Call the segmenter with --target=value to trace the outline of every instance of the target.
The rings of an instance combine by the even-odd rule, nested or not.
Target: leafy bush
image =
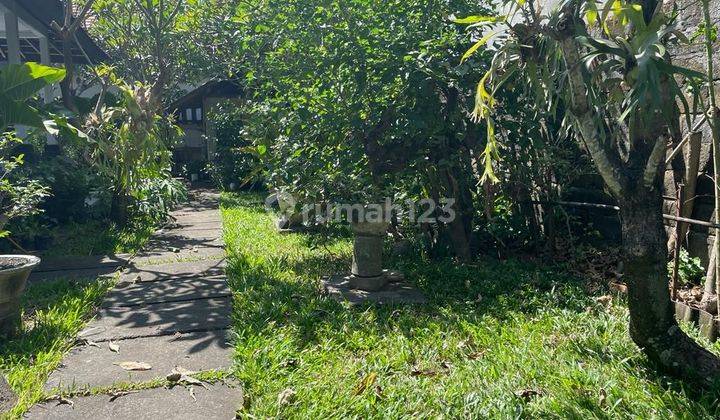
[[[211,118],[216,129],[217,145],[216,154],[206,168],[207,172],[215,184],[222,188],[226,188],[233,184],[238,188],[244,186],[250,186],[262,181],[260,162],[252,147],[252,143],[246,138],[241,112],[234,103],[221,103],[207,118]]]
[[[24,178],[15,178],[12,173],[23,163],[23,155],[12,155],[8,152],[12,145],[21,141],[11,133],[5,133],[0,138],[0,237],[8,236],[9,232],[4,229],[8,221],[14,218],[36,214],[41,211],[38,206],[43,199],[49,196],[49,189],[36,180]]]
[[[686,249],[682,248],[680,251],[680,255],[678,267],[678,279],[682,285],[695,285],[700,284],[705,274],[705,269],[701,264],[699,257],[691,257]],[[670,261],[668,264],[668,271],[672,273],[674,265],[674,261]]]
[[[141,189],[137,190],[135,196],[137,201],[134,206],[135,212],[142,216],[146,216],[157,223],[166,220],[173,207],[187,198],[187,189],[184,183],[180,180],[168,177],[161,178],[153,178],[146,180]]]

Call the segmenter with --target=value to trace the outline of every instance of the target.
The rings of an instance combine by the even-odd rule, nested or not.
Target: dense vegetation
[[[223,213],[229,257],[229,279],[235,292],[236,363],[234,373],[245,384],[249,402],[241,417],[339,417],[390,418],[436,416],[480,418],[675,418],[679,413],[690,418],[716,418],[719,414],[713,394],[701,395],[670,378],[655,374],[653,364],[636,350],[626,331],[628,312],[622,296],[605,296],[606,290],[564,274],[564,267],[482,257],[473,265],[458,265],[449,259],[435,259],[419,248],[402,255],[389,255],[388,267],[401,269],[431,300],[425,306],[364,306],[352,308],[315,294],[319,277],[344,270],[350,260],[351,244],[348,234],[336,233],[319,242],[313,234],[279,234],[255,195],[225,195]],[[290,387],[297,394],[293,405],[278,405],[278,395]]]
[[[715,182],[720,168],[720,111],[715,100],[713,57],[717,36],[707,0],[700,1],[705,23],[696,28],[677,28],[679,9],[655,0],[622,1],[563,0],[552,11],[535,2],[504,0],[501,5],[465,0],[228,0],[84,0],[78,9],[95,17],[90,32],[117,62],[112,66],[78,66],[66,58],[62,69],[29,64],[0,68],[0,165],[0,247],[52,254],[101,254],[136,250],[186,194],[184,183],[172,177],[186,172],[171,160],[181,134],[171,104],[191,86],[211,79],[229,81],[241,88],[242,96],[202,110],[204,124],[213,125],[217,148],[197,165],[222,189],[261,189],[275,197],[292,197],[279,204],[296,217],[305,205],[447,202],[455,217],[420,221],[394,213],[387,230],[387,263],[402,270],[431,300],[427,307],[346,307],[316,294],[318,278],[350,267],[349,218],[330,222],[311,212],[303,235],[277,236],[259,207],[260,196],[226,194],[223,209],[236,307],[237,357],[235,372],[252,397],[245,413],[255,416],[351,416],[432,415],[465,416],[669,417],[683,410],[697,417],[718,417],[716,396],[686,389],[714,389],[720,376],[717,345],[697,340],[696,330],[677,323],[668,284],[668,270],[676,270],[688,289],[702,286],[704,270],[685,249],[683,229],[669,239],[664,220],[664,201],[680,182],[698,182],[690,152],[667,155],[687,141],[681,128],[710,126]],[[58,282],[60,303],[45,309],[52,325],[67,314],[68,323],[30,346],[50,346],[56,360],[106,285],[100,284],[70,293]],[[0,348],[10,359],[3,367],[15,381],[41,382],[43,371],[22,361],[23,342]],[[617,239],[596,230],[597,213],[576,213],[566,202],[586,200],[610,205]],[[702,309],[717,306],[720,248],[717,244],[702,291]],[[678,50],[693,42],[705,47],[706,72],[691,70],[673,61]],[[62,96],[50,104],[41,103],[38,90],[59,83]],[[68,18],[57,34],[67,42],[78,27]],[[598,272],[582,254],[587,249],[605,258]],[[621,282],[628,296],[608,296],[607,282]],[[715,221],[720,220],[720,183],[714,182]],[[277,396],[293,386],[294,404],[279,404]],[[80,97],[81,88],[93,85],[100,91],[92,98]],[[30,384],[22,405],[39,398]],[[669,163],[676,171],[669,181],[663,177]],[[55,148],[46,143],[48,133],[60,140]]]

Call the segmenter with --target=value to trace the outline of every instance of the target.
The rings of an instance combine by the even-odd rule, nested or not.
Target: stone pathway
[[[108,390],[126,388],[132,383],[136,384],[164,378],[176,368],[197,372],[229,369],[232,361],[232,348],[230,344],[231,296],[224,274],[225,261],[221,219],[218,209],[218,194],[207,190],[194,190],[192,202],[172,213],[176,220],[154,235],[142,251],[128,261],[129,256],[116,256],[109,258],[90,258],[83,265],[53,266],[37,273],[35,280],[65,276],[108,275],[123,267],[118,283],[104,300],[95,319],[79,334],[88,344],[76,347],[66,356],[60,368],[51,374],[46,384],[46,391],[52,393],[90,391],[97,395],[71,397],[73,406],[50,401],[33,407],[26,418],[96,419],[127,418],[232,418],[242,399],[242,390],[230,382],[191,387],[183,386],[153,388],[127,394],[111,400]],[[142,362],[152,366],[149,370],[126,370],[119,366],[122,362]]]

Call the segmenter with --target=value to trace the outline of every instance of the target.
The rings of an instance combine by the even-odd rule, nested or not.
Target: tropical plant
[[[156,107],[150,87],[141,84],[129,85],[109,72],[108,78],[119,93],[120,99],[118,106],[103,106],[87,118],[85,127],[90,137],[88,154],[91,161],[102,175],[110,180],[112,193],[111,218],[122,226],[128,222],[128,210],[132,204],[131,199],[142,199],[140,195],[144,185],[149,179],[168,178],[171,160],[171,140],[167,139],[168,135],[176,137],[180,134],[177,127],[171,124],[161,124],[162,117],[156,113]]]
[[[702,74],[674,65],[668,47],[672,43],[685,41],[684,37],[675,27],[675,12],[666,13],[660,2],[650,0],[631,2],[617,0],[604,2],[566,0],[550,13],[537,9],[533,2],[505,1],[509,15],[500,19],[475,16],[465,18],[464,22],[488,27],[500,46],[494,54],[491,68],[478,83],[474,116],[486,122],[489,146],[493,144],[498,92],[504,89],[523,89],[535,98],[534,105],[538,121],[557,115],[588,152],[607,189],[620,206],[624,276],[627,281],[631,337],[649,358],[671,373],[707,384],[720,378],[720,359],[687,336],[677,325],[668,289],[666,236],[662,213],[662,176],[665,166],[665,152],[670,142],[680,140],[678,101],[685,107],[688,127],[691,113],[680,83],[697,88],[703,79]],[[486,174],[491,177],[494,161],[500,157],[498,149],[492,148],[486,155]],[[488,35],[479,40],[467,53],[475,51],[489,40]]]
[[[12,154],[13,146],[22,141],[10,133],[5,133],[0,138],[0,184],[0,237],[8,236],[10,232],[4,229],[7,223],[14,218],[28,216],[41,212],[38,206],[42,200],[50,195],[49,189],[36,180],[28,179],[17,179],[13,175],[16,169],[23,164],[23,154]]]
[[[5,132],[11,125],[22,125],[37,128],[43,128],[48,125],[41,112],[31,105],[30,100],[44,87],[61,81],[65,76],[65,70],[41,65],[29,61],[28,63],[7,65],[0,68],[0,132]]]
[[[12,147],[21,140],[12,132],[7,131],[11,126],[22,125],[58,133],[61,128],[69,132],[71,128],[63,118],[46,119],[41,111],[31,105],[31,101],[38,91],[47,86],[61,81],[65,76],[65,70],[46,66],[31,62],[20,64],[10,64],[0,68],[0,134],[0,194],[0,236],[6,236],[10,233],[3,229],[8,221],[16,217],[39,213],[38,204],[50,194],[48,188],[41,185],[37,180],[17,179],[12,174],[23,163],[23,154],[12,154]]]

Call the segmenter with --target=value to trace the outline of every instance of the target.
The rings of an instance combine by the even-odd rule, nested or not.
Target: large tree
[[[680,140],[678,103],[688,104],[677,80],[694,86],[704,75],[673,65],[668,47],[669,43],[682,41],[683,37],[673,26],[675,14],[665,12],[656,0],[595,2],[578,0],[565,0],[553,13],[545,14],[531,2],[511,1],[506,4],[511,14],[495,27],[500,46],[494,58],[492,67],[478,86],[475,115],[493,125],[496,93],[511,79],[535,92],[538,123],[547,115],[562,111],[576,138],[589,154],[607,189],[620,206],[624,276],[627,282],[631,337],[648,357],[673,374],[707,383],[717,380],[720,375],[720,359],[687,336],[677,325],[668,288],[666,234],[663,223],[662,175],[665,168],[665,155],[669,142]],[[483,25],[496,20],[477,16],[465,21]]]

